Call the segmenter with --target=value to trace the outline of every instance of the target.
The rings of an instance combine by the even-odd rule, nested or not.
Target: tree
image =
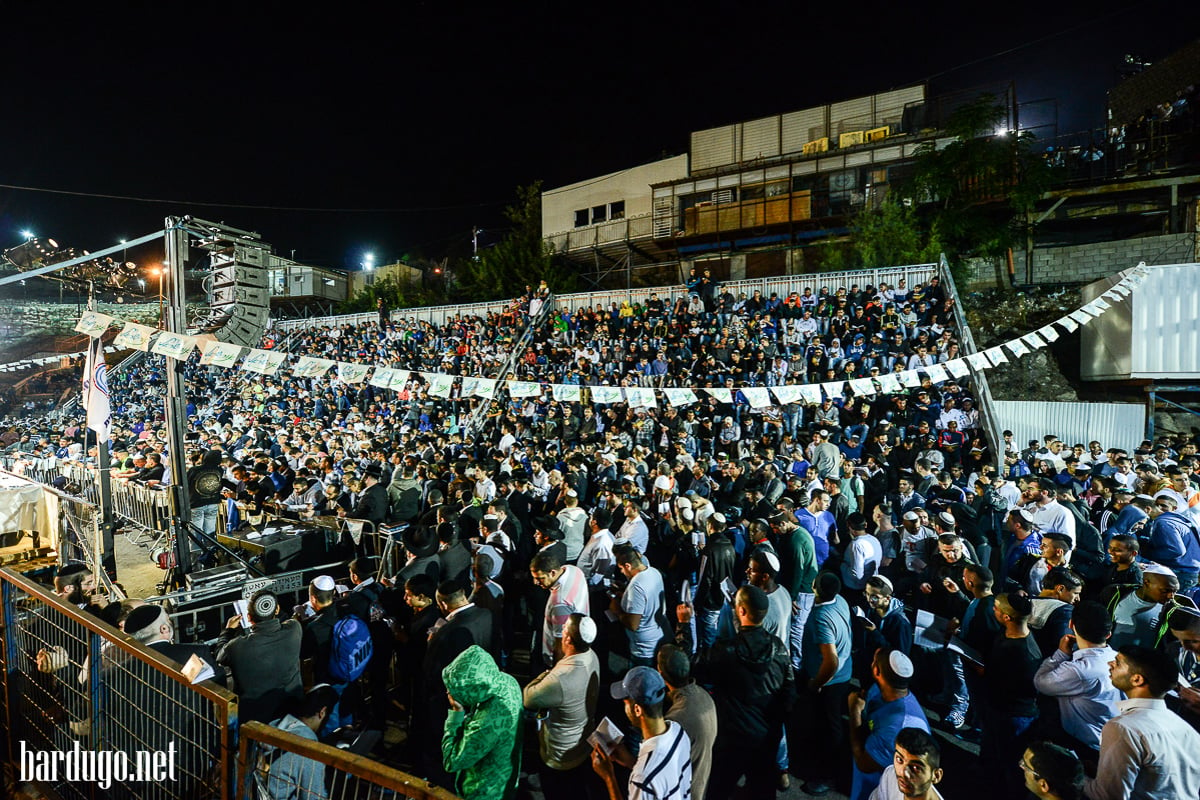
[[[926,142],[917,149],[913,173],[903,192],[918,202],[932,237],[942,243],[954,266],[967,256],[995,257],[1006,252],[1023,234],[1029,212],[1054,179],[1050,165],[1035,152],[1032,133],[1000,130],[1006,118],[1005,108],[992,95],[983,95],[952,113],[944,130],[952,140],[940,150],[935,142]]]
[[[864,209],[855,219],[853,225],[852,240],[855,267],[871,267],[936,262],[941,254],[941,244],[937,233],[923,226],[912,208],[888,197],[877,209]]]
[[[518,187],[516,201],[505,209],[504,215],[511,228],[502,240],[493,246],[480,250],[476,258],[459,261],[452,270],[457,287],[464,300],[481,301],[512,297],[520,293],[527,284],[535,287],[544,279],[555,293],[575,290],[578,276],[554,262],[551,250],[541,235],[541,200],[540,181],[530,185]]]
[[[394,274],[385,276],[365,287],[351,298],[339,305],[338,312],[342,314],[373,311],[377,308],[377,299],[382,298],[387,309],[409,308],[440,304],[444,303],[445,298],[414,280],[404,280]]]

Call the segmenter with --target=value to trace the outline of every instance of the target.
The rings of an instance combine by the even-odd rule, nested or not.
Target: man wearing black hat
[[[364,488],[355,499],[354,505],[350,516],[356,519],[366,520],[377,526],[382,525],[386,519],[388,508],[388,498],[386,490],[381,482],[383,477],[383,466],[377,462],[371,462],[364,471]]]

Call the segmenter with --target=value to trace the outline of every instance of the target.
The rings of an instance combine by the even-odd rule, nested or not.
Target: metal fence
[[[452,793],[370,759],[257,722],[250,722],[242,726],[238,763],[239,787],[238,796],[250,800],[270,800],[274,798],[293,798],[297,800],[351,800],[399,797],[415,800],[457,800]]]
[[[63,798],[97,798],[120,797],[142,800],[233,796],[235,759],[234,727],[236,708],[234,695],[211,683],[193,684],[159,653],[136,642],[9,569],[0,569],[3,615],[3,637],[0,697],[9,738],[7,742],[9,762],[19,763],[23,753],[80,752],[96,753],[91,762],[99,773],[108,765],[111,787],[62,772],[38,776]],[[164,776],[147,772],[150,766],[171,759],[172,770]]]

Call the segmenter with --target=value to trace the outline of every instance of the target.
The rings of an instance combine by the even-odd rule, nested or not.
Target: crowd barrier
[[[720,287],[738,295],[744,292],[748,298],[758,289],[765,298],[776,292],[782,299],[792,292],[801,293],[806,287],[816,293],[823,287],[834,289],[853,285],[878,287],[881,282],[893,285],[904,279],[910,289],[917,283],[924,283],[937,274],[939,265],[933,263],[837,272],[817,273],[720,282]],[[654,293],[662,299],[674,299],[688,292],[683,285],[599,291],[556,295],[558,307],[571,311],[593,307],[609,308],[612,303],[643,303]],[[511,299],[488,302],[404,309],[391,312],[391,319],[429,322],[440,326],[455,317],[485,316],[489,313],[501,313],[511,305]],[[273,321],[273,329],[286,332],[376,322],[379,316],[374,312],[335,316]]]
[[[157,652],[134,641],[12,571],[0,571],[3,608],[3,669],[0,696],[9,733],[8,754],[10,762],[19,765],[24,753],[72,752],[76,747],[85,752],[104,753],[125,753],[132,768],[157,753],[173,753],[175,780],[121,780],[113,761],[112,787],[106,792],[97,783],[71,779],[62,771],[44,780],[61,798],[98,798],[114,796],[142,800],[234,796],[236,697],[212,683],[193,684]]]
[[[44,772],[27,776],[66,800],[158,800],[190,800],[194,799],[249,800],[307,796],[288,793],[289,783],[278,770],[273,784],[268,765],[286,753],[324,765],[323,795],[333,800],[360,797],[401,797],[416,800],[457,800],[455,795],[367,757],[300,738],[255,722],[238,727],[236,696],[211,681],[193,683],[159,653],[74,607],[14,571],[0,568],[0,608],[3,614],[0,647],[0,745],[13,766],[45,764],[42,753],[84,753],[97,771],[110,769],[111,786],[68,774],[61,763],[54,776]],[[140,781],[139,765],[172,765],[174,777]],[[122,778],[118,761],[128,765],[129,772]]]
[[[242,726],[238,766],[240,797],[267,800],[275,798],[296,798],[300,800],[323,797],[333,800],[349,800],[395,796],[417,800],[456,800],[456,795],[414,777],[386,767],[370,758],[355,756],[338,748],[318,743],[255,721]],[[292,754],[291,764],[281,764],[280,751]]]

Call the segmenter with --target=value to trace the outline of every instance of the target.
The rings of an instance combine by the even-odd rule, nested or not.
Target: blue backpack
[[[348,683],[358,679],[364,672],[373,654],[373,644],[367,623],[354,614],[349,613],[337,620],[333,627],[330,651],[329,674],[332,681],[339,684]]]

